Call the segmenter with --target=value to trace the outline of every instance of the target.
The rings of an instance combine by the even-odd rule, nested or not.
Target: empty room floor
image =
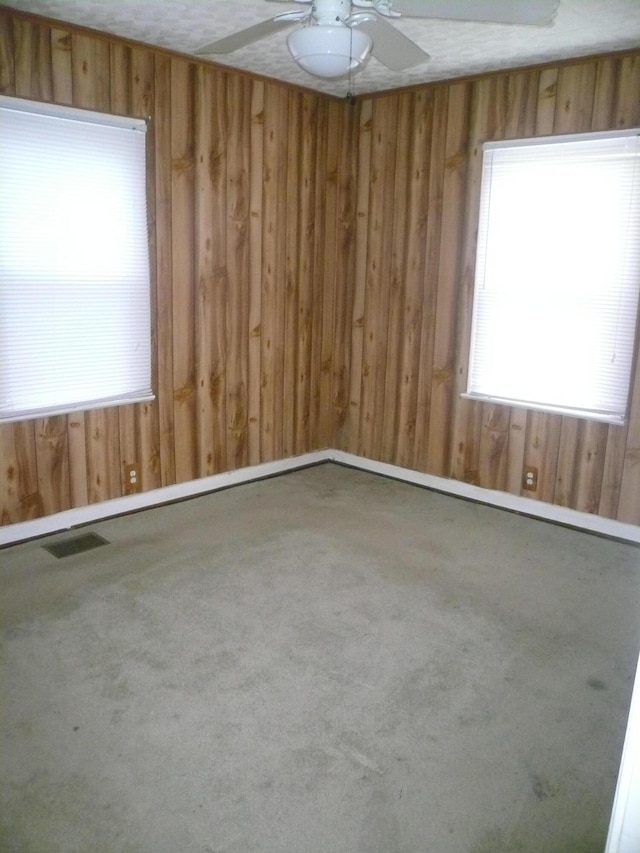
[[[604,848],[640,641],[640,551],[637,547],[432,492],[378,476],[329,463],[10,547],[0,552],[2,729],[0,797],[0,850],[34,853],[497,853],[601,853]],[[42,546],[93,531],[108,542],[92,550],[57,559]]]

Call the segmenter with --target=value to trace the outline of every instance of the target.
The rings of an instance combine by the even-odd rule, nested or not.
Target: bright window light
[[[634,352],[640,282],[640,131],[634,130],[484,144],[484,150],[470,357],[466,397],[617,423],[626,419]]]
[[[145,121],[4,97],[0,97],[0,388],[0,420],[9,421],[152,399],[150,298],[145,169]]]

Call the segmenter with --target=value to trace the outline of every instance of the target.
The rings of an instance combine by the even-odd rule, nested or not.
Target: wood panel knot
[[[187,174],[193,170],[194,163],[192,158],[188,157],[184,157],[180,158],[177,158],[172,161],[172,168],[174,172],[178,175],[182,175]]]
[[[39,492],[35,492],[24,495],[20,499],[20,504],[26,518],[31,518],[43,516],[43,501]]]
[[[465,163],[467,157],[467,153],[466,149],[462,149],[446,159],[445,164],[446,169],[450,171],[454,171],[455,170]]]
[[[209,396],[212,403],[215,407],[219,403],[220,399],[223,382],[223,375],[220,373],[212,373],[209,377]]]
[[[440,385],[451,380],[451,372],[450,368],[443,367],[441,368],[435,368],[432,373],[432,377],[435,384]]]
[[[55,40],[55,44],[56,48],[66,52],[71,52],[71,35],[72,34],[68,33],[60,37]]]
[[[195,390],[193,382],[189,382],[177,389],[174,389],[173,398],[176,403],[183,404],[192,398]]]

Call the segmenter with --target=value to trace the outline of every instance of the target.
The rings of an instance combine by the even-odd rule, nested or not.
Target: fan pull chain
[[[349,59],[348,74],[346,100],[349,101],[353,101],[354,97],[352,91],[352,68],[353,46],[353,33],[351,25],[349,28],[350,40]]]

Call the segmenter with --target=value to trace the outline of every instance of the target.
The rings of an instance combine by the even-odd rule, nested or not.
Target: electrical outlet
[[[538,468],[531,466],[525,466],[523,473],[523,481],[522,486],[524,490],[533,491],[537,491],[538,473]]]
[[[141,491],[141,480],[139,466],[135,463],[123,464],[125,495],[135,494]]]

